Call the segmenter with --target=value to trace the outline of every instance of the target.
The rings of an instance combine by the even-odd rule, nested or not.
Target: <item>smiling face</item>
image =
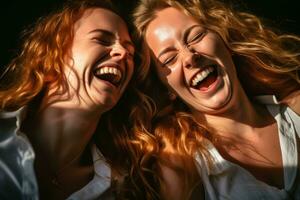
[[[71,58],[69,62],[69,66],[65,68],[65,75],[68,81],[69,88],[71,93],[78,101],[83,106],[94,109],[100,108],[106,110],[112,108],[118,101],[132,76],[134,67],[133,59],[134,47],[129,36],[126,24],[118,15],[106,9],[97,8],[86,10],[82,17],[76,23],[74,27],[74,38],[71,50]]]
[[[156,18],[150,22],[147,28],[145,38],[147,43],[154,55],[156,62],[156,67],[158,75],[162,81],[169,89],[177,94],[182,100],[186,102],[193,111],[200,111],[207,114],[215,114],[223,111],[231,100],[234,93],[235,93],[233,85],[238,84],[235,69],[230,52],[219,35],[211,31],[206,29],[191,17],[186,15],[178,9],[170,7],[157,12]],[[176,24],[174,21],[176,18]]]

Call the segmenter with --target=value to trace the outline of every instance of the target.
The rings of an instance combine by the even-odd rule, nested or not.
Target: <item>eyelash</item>
[[[133,59],[134,56],[135,55],[128,50],[127,51],[128,52],[127,55],[131,58],[129,59]]]
[[[202,31],[202,32],[197,33],[191,40],[187,41],[187,44],[192,44],[190,43],[196,42],[202,40],[202,38],[206,35],[206,31]],[[172,56],[166,59],[163,63],[164,66],[168,65],[175,61],[175,60],[177,56],[178,55],[173,55],[175,56]]]
[[[196,41],[200,40],[205,36],[206,32],[204,31],[205,32],[200,32],[195,35],[191,40],[187,41],[188,44],[195,42],[198,42]]]
[[[163,65],[167,65],[170,64],[175,61],[175,60],[177,56],[178,55],[173,55],[175,56],[172,56],[166,59],[163,63]]]
[[[112,43],[109,41],[98,38],[94,38],[95,41],[100,44],[106,46],[108,46]]]

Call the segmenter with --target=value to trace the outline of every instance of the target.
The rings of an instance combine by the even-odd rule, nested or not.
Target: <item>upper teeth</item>
[[[122,74],[120,70],[116,68],[112,67],[103,67],[101,68],[96,70],[96,75],[110,74],[114,74],[115,75],[119,77],[117,78],[121,78]]]
[[[197,74],[192,80],[192,86],[196,86],[196,85],[207,77],[210,73],[214,71],[214,68],[210,66],[209,67],[202,71]]]

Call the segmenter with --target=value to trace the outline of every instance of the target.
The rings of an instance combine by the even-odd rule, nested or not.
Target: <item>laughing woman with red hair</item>
[[[9,65],[5,74],[1,76],[0,101],[1,111],[1,160],[0,193],[1,199],[36,199],[38,192],[32,165],[35,153],[36,158],[34,167],[41,199],[113,199],[126,193],[126,183],[130,166],[134,159],[134,155],[129,141],[135,120],[135,111],[145,105],[143,96],[133,86],[136,80],[141,79],[142,67],[134,67],[135,53],[135,48],[128,31],[127,25],[118,14],[109,1],[85,0],[67,2],[63,9],[43,18],[27,33],[23,47],[20,53]],[[31,146],[26,138],[30,140]]]

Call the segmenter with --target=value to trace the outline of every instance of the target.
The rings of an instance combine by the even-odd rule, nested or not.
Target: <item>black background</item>
[[[40,17],[47,14],[53,10],[59,8],[64,1],[62,0],[42,0],[38,1],[30,0],[10,0],[4,4],[2,3],[0,15],[1,23],[1,27],[0,64],[0,68],[6,66],[11,59],[16,55],[21,42],[20,37],[23,30],[31,25]],[[286,33],[291,33],[300,35],[300,8],[298,0],[231,0],[234,4],[234,6],[242,10],[251,12],[264,19],[270,25]],[[129,6],[133,4],[134,0],[115,0],[124,7],[125,11]]]

